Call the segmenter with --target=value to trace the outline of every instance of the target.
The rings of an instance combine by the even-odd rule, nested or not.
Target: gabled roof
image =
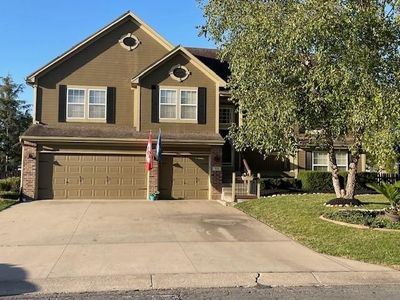
[[[211,69],[222,78],[226,81],[228,81],[229,77],[231,74],[228,63],[224,61],[221,61],[218,57],[218,49],[202,48],[184,47]]]
[[[116,25],[128,18],[132,18],[135,23],[151,36],[153,37],[163,46],[169,51],[173,49],[173,45],[165,39],[153,29],[134,14],[130,11],[128,11],[109,24],[98,31],[73,47],[59,56],[54,59],[36,71],[31,74],[27,76],[26,80],[28,84],[33,84],[37,76],[43,73],[51,68],[65,59],[70,55],[83,49],[100,36],[111,29]]]
[[[185,48],[183,46],[179,45],[167,54],[157,61],[150,65],[134,77],[132,78],[131,82],[138,84],[140,79],[141,78],[146,75],[154,69],[170,58],[174,56],[176,53],[181,52],[190,59],[193,64],[200,69],[203,73],[221,86],[226,87],[226,81],[222,78],[215,72],[205,64],[198,58]]]

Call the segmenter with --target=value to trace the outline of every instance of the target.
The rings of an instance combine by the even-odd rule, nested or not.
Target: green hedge
[[[261,181],[261,190],[270,189],[289,189],[287,190],[293,189],[298,190],[301,188],[301,184],[300,180],[293,178],[262,178]]]
[[[18,177],[8,177],[10,178],[2,179],[0,181],[0,191],[6,191],[19,192],[20,188],[20,178]]]
[[[13,200],[17,200],[19,197],[19,192],[11,191],[0,191],[0,199]]]
[[[306,192],[317,193],[329,193],[334,192],[332,181],[332,177],[331,172],[307,171],[303,171],[299,173],[298,178],[301,182],[301,189]],[[357,173],[356,178],[356,193],[369,193],[374,192],[366,186],[367,183],[371,183],[376,182],[377,173],[361,172],[363,173]],[[347,172],[339,172],[339,177],[341,188],[345,187],[347,179]]]

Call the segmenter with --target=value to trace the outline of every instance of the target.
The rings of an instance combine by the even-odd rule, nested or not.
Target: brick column
[[[24,200],[35,200],[37,197],[37,170],[38,168],[37,163],[38,159],[37,144],[25,141],[23,143],[22,172],[21,171],[22,177],[22,181],[21,186]]]
[[[150,194],[155,192],[158,191],[159,185],[159,165],[158,161],[154,160],[153,163],[153,168],[150,172],[150,181],[149,192]]]
[[[220,146],[213,146],[211,150],[211,199],[214,200],[221,200],[222,190],[222,147]]]

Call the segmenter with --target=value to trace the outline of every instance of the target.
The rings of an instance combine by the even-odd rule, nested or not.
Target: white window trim
[[[102,87],[80,86],[67,86],[66,105],[66,121],[69,122],[98,122],[105,123],[107,118],[107,87]],[[69,90],[83,90],[84,92],[84,116],[83,118],[71,117],[68,116],[68,105],[71,104],[78,104],[76,103],[69,103]],[[91,105],[95,105],[99,106],[103,104],[91,104],[89,103],[89,99],[90,91],[104,91],[106,96],[105,102],[104,107],[105,105],[105,114],[104,118],[90,118],[89,115],[89,106]]]
[[[120,38],[119,42],[122,47],[127,50],[132,51],[138,47],[141,43],[139,39],[132,33],[129,33],[124,35]],[[125,38],[133,38],[136,42],[137,43],[133,46],[129,46],[125,45],[123,41],[124,41]]]
[[[164,87],[160,87],[159,90],[159,118],[160,122],[170,122],[193,123],[197,123],[198,121],[198,88],[192,88],[188,87],[180,88]],[[161,115],[161,107],[162,105],[169,106],[167,105],[172,106],[172,104],[162,104],[161,101],[161,95],[162,91],[175,91],[176,93],[176,118],[162,118]],[[181,99],[181,93],[185,91],[194,92],[196,92],[196,104],[183,104],[182,106]],[[181,107],[183,106],[192,107],[196,107],[195,119],[191,119],[183,118],[181,116]]]
[[[175,80],[179,82],[182,82],[186,80],[191,74],[189,70],[186,67],[179,64],[172,67],[169,72],[170,77]],[[179,68],[183,68],[181,69],[185,70],[186,74],[183,78],[176,77],[174,74],[174,70]]]
[[[107,117],[107,89],[101,88],[89,88],[87,91],[87,119],[90,120],[101,121],[105,121]],[[104,104],[90,104],[90,92],[93,91],[100,91],[105,92],[105,100]],[[90,110],[90,106],[104,106],[105,115],[104,118],[91,118],[89,108]]]
[[[327,152],[323,151],[313,151],[312,154],[312,170],[315,171],[315,167],[327,167],[327,171],[331,171],[329,160],[329,156]],[[314,157],[316,152],[321,153],[326,153],[326,164],[315,164],[314,161]],[[345,167],[346,169],[346,171],[348,171],[349,163],[348,156],[347,152],[344,152],[343,150],[343,153],[346,153],[346,165],[338,165],[337,163],[337,167]],[[340,153],[341,151],[339,151],[335,153]]]

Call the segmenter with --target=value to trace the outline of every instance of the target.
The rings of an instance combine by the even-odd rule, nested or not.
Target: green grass
[[[0,199],[0,211],[1,211],[13,205],[14,203],[15,205],[15,201],[9,200],[4,200]]]
[[[400,232],[386,232],[371,230],[366,230],[351,228],[327,222],[319,219],[323,213],[339,209],[324,206],[325,202],[335,197],[333,194],[321,194],[317,195],[291,195],[275,197],[240,203],[235,206],[237,208],[305,245],[318,252],[367,262],[392,266],[398,268],[400,267]],[[361,195],[356,197],[361,201],[368,204],[362,208],[372,209],[383,208],[389,205],[381,195]]]

